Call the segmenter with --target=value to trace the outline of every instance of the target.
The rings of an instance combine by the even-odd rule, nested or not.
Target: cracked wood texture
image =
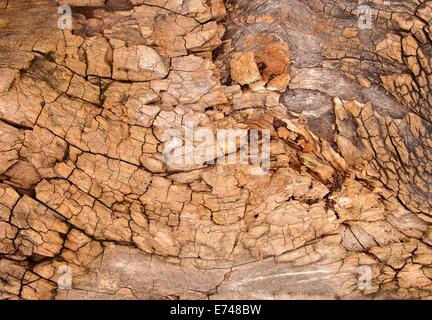
[[[339,0],[0,0],[0,299],[240,299],[343,298],[379,299],[383,298],[432,299],[432,0],[385,1],[373,0],[367,3],[373,10],[373,29],[358,29],[358,1]],[[262,128],[271,130],[270,169],[267,175],[254,176],[246,165],[193,164],[194,166],[166,164],[162,156],[164,131],[181,127],[187,122],[210,128]],[[59,5],[70,5],[73,16],[73,30],[58,29]],[[359,287],[359,267],[369,267],[371,280],[369,287]],[[64,264],[71,270],[72,288],[59,288]]]

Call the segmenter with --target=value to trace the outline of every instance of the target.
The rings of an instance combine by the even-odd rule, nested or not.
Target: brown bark
[[[171,299],[402,298],[430,299],[432,295],[432,110],[432,0],[369,1],[373,13],[371,30],[358,27],[360,4],[345,0],[231,0],[0,0],[0,298],[5,299]],[[180,129],[189,123],[216,131],[225,128],[270,130],[270,172],[255,176],[252,165],[211,163],[207,158],[199,163],[176,165],[163,159],[164,135],[169,129]],[[73,30],[58,28],[59,5],[70,5],[73,16]],[[61,285],[70,272],[72,281],[70,289]],[[240,154],[241,144],[229,151]]]

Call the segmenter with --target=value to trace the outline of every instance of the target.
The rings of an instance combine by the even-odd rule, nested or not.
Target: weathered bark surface
[[[313,298],[432,298],[432,0],[369,1],[373,11],[373,29],[358,29],[358,2],[346,0],[153,0],[0,0],[0,299],[102,299]],[[197,126],[216,128],[271,128],[271,159],[269,175],[252,175],[250,166],[210,164],[175,166],[163,162],[163,133],[170,128],[179,128],[191,121]],[[70,4],[73,14],[73,30],[58,29],[58,5]],[[72,269],[72,289],[58,288],[64,265]],[[371,287],[357,286],[364,266],[371,267]]]

